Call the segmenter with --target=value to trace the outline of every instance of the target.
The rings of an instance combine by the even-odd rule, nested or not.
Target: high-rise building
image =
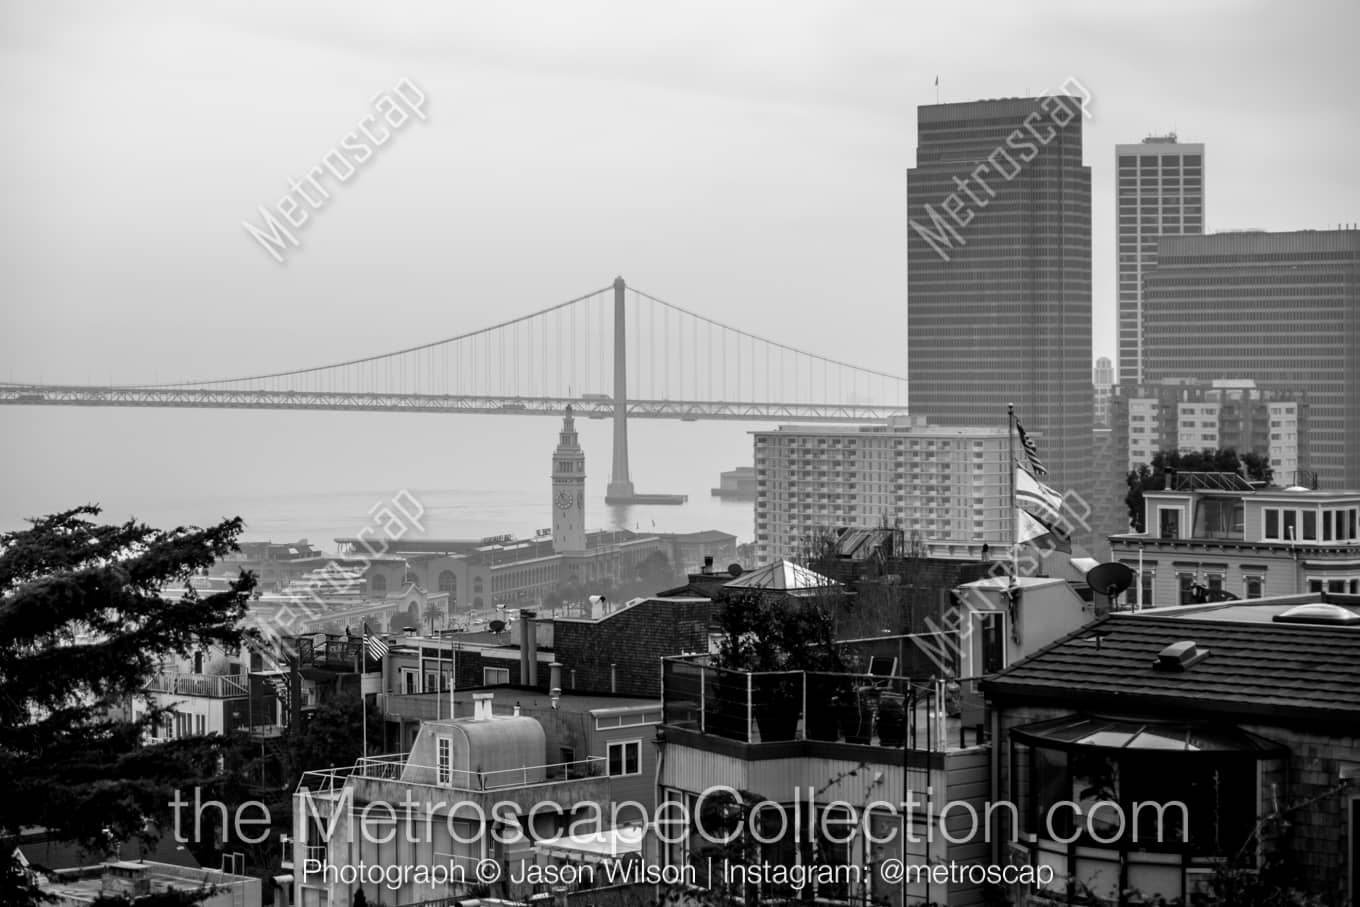
[[[1062,96],[998,100],[919,107],[916,167],[908,172],[908,370],[911,413],[940,425],[1006,426],[1006,403],[1012,403],[1027,432],[1035,439],[1053,487],[1089,498],[1093,423],[1090,169],[1082,164],[1082,108],[1077,98]]]
[[[833,529],[891,527],[917,532],[926,542],[950,542],[974,555],[984,542],[1001,551],[1014,538],[1014,517],[1010,508],[1010,480],[1006,465],[1010,444],[1007,428],[943,427],[925,424],[919,417],[896,417],[883,424],[860,426],[786,426],[754,433],[754,462],[756,471],[755,534],[757,562],[816,555],[819,541]]]
[[[1102,356],[1097,359],[1093,371],[1093,416],[1096,426],[1109,426],[1109,404],[1111,389],[1114,383],[1113,365],[1110,359]]]
[[[1320,487],[1360,489],[1360,230],[1346,230],[1170,236],[1160,239],[1157,267],[1147,275],[1144,302],[1145,370],[1149,383],[1175,378],[1253,379],[1260,385],[1292,388],[1307,393],[1307,468],[1316,472]]]
[[[1295,389],[1257,387],[1252,380],[1222,380],[1209,381],[1169,380],[1157,385],[1121,386],[1112,404],[1117,438],[1126,438],[1126,468],[1131,470],[1150,462],[1158,451],[1198,452],[1207,449],[1235,449],[1239,454],[1251,452],[1267,458],[1278,484],[1290,485],[1302,482],[1309,466],[1308,432],[1309,406],[1306,393]]]
[[[1156,263],[1157,241],[1161,235],[1203,234],[1204,230],[1204,144],[1181,143],[1175,134],[1149,137],[1139,144],[1116,145],[1117,184],[1118,346],[1119,382],[1136,386],[1144,381],[1143,280]]]

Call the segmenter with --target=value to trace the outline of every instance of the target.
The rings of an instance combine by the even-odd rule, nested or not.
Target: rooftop
[[[722,585],[724,589],[745,591],[760,590],[781,591],[790,593],[819,591],[841,586],[839,582],[788,560],[780,560],[746,573]]]
[[[1075,631],[981,684],[989,698],[1054,699],[1068,705],[1172,715],[1213,713],[1284,720],[1340,720],[1360,726],[1360,620],[1353,626],[1338,621],[1338,614],[1355,613],[1360,619],[1360,596],[1314,594],[1145,611],[1137,614],[1115,613]],[[1186,643],[1175,654],[1182,659],[1169,670],[1161,656],[1170,647]]]

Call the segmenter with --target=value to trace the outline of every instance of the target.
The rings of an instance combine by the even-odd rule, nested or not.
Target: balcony
[[[191,696],[211,698],[243,698],[249,696],[248,675],[221,675],[194,673],[165,673],[157,676],[150,681],[147,687],[147,692],[157,692],[183,696]]]
[[[753,747],[778,744],[782,750],[796,743],[838,744],[877,749],[873,761],[884,761],[883,748],[939,753],[978,745],[984,734],[981,726],[965,727],[960,719],[962,695],[947,688],[943,681],[915,679],[879,673],[745,672],[714,668],[707,654],[663,658],[663,722],[669,739],[689,739],[691,735],[723,739]]]

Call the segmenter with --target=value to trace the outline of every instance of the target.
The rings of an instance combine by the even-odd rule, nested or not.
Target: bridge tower
[[[613,282],[614,296],[614,380],[613,455],[611,477],[607,487],[606,503],[626,503],[637,496],[630,477],[629,468],[627,426],[627,390],[625,280],[618,275]]]

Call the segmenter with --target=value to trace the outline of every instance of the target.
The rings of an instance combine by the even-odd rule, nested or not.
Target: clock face
[[[558,494],[556,498],[556,505],[559,510],[566,511],[570,509],[574,502],[572,496],[569,492],[563,491]]]

